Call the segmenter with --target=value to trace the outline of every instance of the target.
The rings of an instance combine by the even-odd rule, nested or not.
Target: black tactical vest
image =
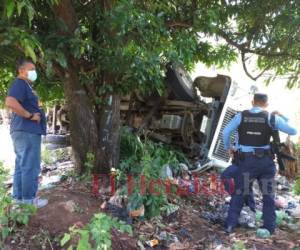
[[[242,145],[249,146],[258,147],[270,144],[270,138],[272,134],[272,129],[269,124],[268,121],[269,113],[265,111],[264,111],[257,113],[252,113],[247,110],[246,110],[241,113],[241,122],[238,128],[239,144]]]

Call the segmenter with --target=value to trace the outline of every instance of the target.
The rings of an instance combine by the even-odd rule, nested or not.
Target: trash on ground
[[[153,247],[158,245],[159,243],[160,242],[156,239],[153,239],[145,242],[148,246]]]
[[[169,246],[169,250],[185,250],[190,249],[190,246],[188,242],[183,243],[177,242],[178,243],[173,243]]]
[[[260,228],[256,231],[256,235],[257,237],[265,239],[270,237],[271,236],[270,232],[266,229],[262,228]]]
[[[61,181],[61,176],[57,175],[52,175],[54,176],[43,176],[42,178],[41,185],[44,186],[50,184],[52,184],[57,183]]]

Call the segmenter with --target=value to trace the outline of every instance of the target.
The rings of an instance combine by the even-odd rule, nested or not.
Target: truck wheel
[[[175,95],[176,96],[176,100],[188,101],[190,102],[195,101],[195,93],[193,89],[193,82],[189,75],[188,74],[183,68],[184,67],[176,66],[173,64],[169,64],[167,67],[167,81],[169,85],[169,86]]]
[[[62,145],[66,145],[66,146],[70,144],[70,139],[68,135],[61,135],[50,134],[46,135],[43,139],[43,142],[46,143],[51,144]]]

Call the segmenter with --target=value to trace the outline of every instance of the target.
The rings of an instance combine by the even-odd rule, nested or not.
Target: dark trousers
[[[276,171],[275,165],[271,156],[264,156],[261,158],[254,156],[246,156],[244,160],[240,161],[237,172],[237,176],[235,179],[235,188],[231,198],[230,207],[228,213],[227,222],[227,226],[231,226],[235,227],[237,225],[239,216],[245,200],[245,197],[251,193],[252,182],[256,179],[258,183],[263,196],[263,220],[264,224],[263,227],[267,229],[272,233],[274,232],[276,225],[275,202],[274,204],[275,183],[274,178]]]
[[[234,164],[233,164],[229,166],[222,172],[221,177],[221,179],[224,184],[224,188],[231,196],[234,192],[236,179],[238,174],[238,166]],[[255,202],[253,193],[252,184],[251,185],[249,191],[249,195],[245,195],[244,198],[244,204],[249,207],[252,211],[255,211]]]

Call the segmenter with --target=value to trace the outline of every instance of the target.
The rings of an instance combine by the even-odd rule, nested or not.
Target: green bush
[[[45,164],[50,165],[54,163],[55,161],[54,154],[49,150],[45,148],[44,150],[43,148],[41,155],[41,159]]]
[[[298,168],[300,165],[300,140],[296,145],[296,155],[298,164]]]
[[[125,222],[120,221],[105,214],[99,213],[100,214],[95,214],[90,223],[83,228],[79,229],[74,226],[69,229],[69,233],[65,233],[63,237],[60,242],[61,246],[65,246],[68,242],[72,242],[67,250],[75,249],[80,250],[108,250],[112,249],[111,234],[112,227],[124,233],[128,233],[132,236],[132,229],[130,225],[126,225]],[[76,249],[73,245],[75,240]]]
[[[298,166],[298,171],[300,171],[300,143],[299,141],[296,145],[296,154]],[[300,195],[300,174],[298,174],[298,177],[297,177],[295,185],[294,190],[297,195]]]
[[[70,148],[60,148],[52,150],[50,150],[46,148],[45,147],[42,151],[41,156],[42,161],[46,164],[49,165],[53,164],[58,161],[64,161],[64,160],[69,158],[71,154],[71,152]]]
[[[167,164],[171,166],[176,171],[180,162],[187,162],[183,154],[174,150],[167,146],[160,143],[156,143],[146,138],[142,141],[138,136],[130,132],[124,128],[121,134],[120,163],[120,167],[118,173],[118,181],[123,184],[126,180],[128,174],[135,176],[135,183],[133,192],[129,197],[129,209],[132,210],[138,209],[143,204],[145,208],[145,215],[148,219],[161,213],[161,208],[168,204],[168,202],[164,186],[158,185],[158,189],[155,190],[159,195],[152,194],[149,189],[149,185],[146,185],[145,194],[140,196],[140,177],[145,176],[145,182],[148,183],[152,180],[159,180],[163,166]],[[128,187],[124,187],[125,190]]]
[[[29,221],[31,215],[36,212],[36,208],[32,205],[20,204],[15,204],[12,198],[4,184],[7,179],[8,173],[4,168],[2,162],[0,162],[0,247],[3,245],[4,241],[10,233],[11,233],[20,225],[27,225]]]

